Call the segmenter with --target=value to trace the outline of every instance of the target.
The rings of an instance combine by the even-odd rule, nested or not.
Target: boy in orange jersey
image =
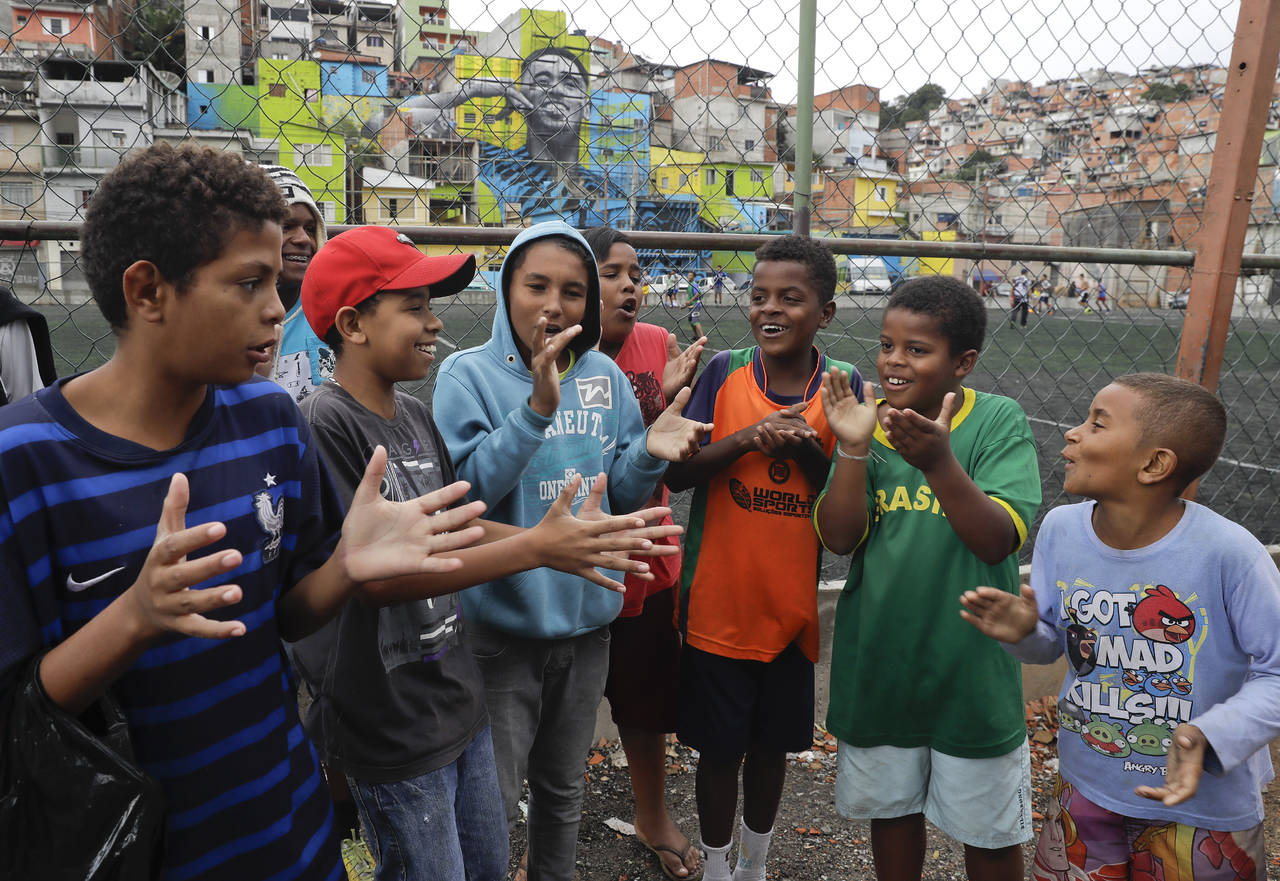
[[[814,347],[814,337],[834,317],[835,264],[829,249],[812,239],[788,235],[757,250],[748,317],[758,346],[716,354],[704,371],[684,412],[690,418],[716,424],[698,456],[668,467],[666,482],[673,491],[695,486],[680,586],[678,618],[686,643],[681,662],[679,739],[699,751],[696,791],[707,881],[759,881],[765,877],[765,862],[784,779],[786,752],[808,749],[812,739],[814,696],[813,671],[818,651],[817,583],[819,546],[810,522],[812,503],[825,481],[835,443],[817,396],[824,372],[834,365],[858,377],[853,367],[828,359]],[[743,780],[743,818],[736,869],[730,874],[729,857],[741,765]]]

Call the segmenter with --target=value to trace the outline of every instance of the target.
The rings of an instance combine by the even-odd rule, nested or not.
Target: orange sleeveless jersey
[[[754,450],[695,490],[686,538],[678,612],[680,626],[689,645],[720,656],[769,662],[794,641],[814,663],[818,656],[818,620],[816,594],[820,545],[811,521],[812,507],[822,487],[812,485],[795,461],[774,459]],[[684,413],[690,418],[714,423],[712,443],[791,405],[807,400],[804,418],[816,430],[826,455],[832,455],[835,441],[818,396],[822,375],[833,364],[849,372],[853,388],[861,389],[861,377],[850,365],[821,357],[803,398],[767,394],[765,373],[756,348],[719,353],[704,372]]]

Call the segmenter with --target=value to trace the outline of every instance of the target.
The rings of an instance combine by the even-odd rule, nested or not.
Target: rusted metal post
[[[1196,257],[1177,363],[1177,375],[1215,391],[1218,385],[1257,176],[1258,163],[1267,122],[1280,50],[1280,0],[1242,0],[1235,34],[1221,116],[1206,195],[1202,230],[1195,240]]]

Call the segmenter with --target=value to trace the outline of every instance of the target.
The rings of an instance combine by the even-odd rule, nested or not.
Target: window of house
[[[320,93],[318,89],[304,89],[304,100],[309,103],[317,101]]]
[[[327,201],[317,201],[317,207],[320,211],[322,216],[326,223],[332,223],[336,222],[336,216],[335,203]]]
[[[883,186],[875,186],[875,199],[880,202],[887,203],[887,187]]]
[[[754,150],[756,145],[756,140],[746,140],[744,143],[744,152],[750,152]]]
[[[284,83],[273,83],[269,85],[268,93],[270,97],[277,98],[283,98],[286,94],[286,88]]]
[[[0,204],[20,208],[24,208],[34,203],[34,189],[32,183],[0,182]]]
[[[212,27],[207,25],[201,25],[196,28],[198,38],[201,40],[208,41],[212,39]]]
[[[735,190],[735,180],[736,174],[732,171],[727,171],[725,174],[725,196],[732,196],[736,195]]]
[[[704,183],[707,185],[714,185],[717,181],[717,173],[715,169],[706,169],[704,172]]]
[[[463,123],[466,125],[472,125],[476,124],[477,118],[477,114],[474,112],[464,112],[463,117]]]
[[[366,39],[366,46],[380,48],[385,45],[383,36],[378,35],[369,35]]]
[[[50,35],[59,36],[67,34],[69,30],[68,25],[70,20],[62,18],[47,17],[41,19],[45,31]]]
[[[295,161],[300,167],[305,166],[315,167],[332,165],[332,146],[326,142],[319,144],[303,144],[295,145],[294,150]]]
[[[384,213],[387,219],[394,220],[397,218],[402,208],[402,200],[396,198],[384,199]]]
[[[670,186],[670,177],[665,175],[661,177],[661,181],[660,186],[664,189]]]
[[[29,18],[25,15],[17,15],[16,18],[16,26],[18,30],[26,26]]]
[[[210,69],[202,69],[195,72],[195,81],[201,83],[214,83],[214,71]]]
[[[754,183],[762,183],[764,179],[763,174],[760,170],[752,169],[750,172],[750,180]]]
[[[708,145],[707,147],[708,151],[718,151],[722,149],[723,138],[720,136],[713,136],[708,139]]]
[[[375,71],[361,69],[361,79],[363,84],[375,84],[377,81],[377,75]]]
[[[91,199],[93,194],[93,190],[87,189],[76,190],[79,203],[81,209],[87,209],[89,202]]]

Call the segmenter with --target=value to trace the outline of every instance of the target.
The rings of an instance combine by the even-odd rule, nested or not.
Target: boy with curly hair
[[[818,658],[817,580],[820,548],[809,520],[814,500],[826,476],[835,440],[816,396],[829,365],[857,374],[852,366],[826,357],[813,342],[834,316],[835,262],[829,249],[808,237],[786,235],[757,249],[748,314],[757,346],[717,353],[703,372],[684,412],[691,419],[714,423],[714,431],[697,456],[669,467],[665,481],[673,491],[694,487],[685,559],[679,587],[678,621],[686,642],[681,655],[678,736],[699,752],[696,789],[707,881],[762,881],[785,775],[786,753],[808,749],[813,737],[814,665]],[[743,796],[738,858],[731,874],[729,864],[741,772]]]
[[[426,516],[461,498],[468,486],[462,482],[408,502],[387,502],[378,493],[387,454],[375,451],[346,518],[298,408],[281,388],[253,375],[268,353],[284,310],[276,291],[285,204],[264,172],[227,153],[161,144],[132,154],[104,178],[88,209],[82,253],[93,296],[116,335],[116,353],[96,370],[66,378],[0,413],[0,649],[0,694],[34,678],[54,705],[78,717],[110,688],[124,710],[137,762],[163,789],[167,808],[162,877],[173,879],[336,879],[342,873],[336,831],[313,747],[303,734],[280,641],[299,638],[319,628],[365,581],[456,568],[459,562],[437,555],[479,538],[480,529],[465,526],[484,507],[477,503]]]

